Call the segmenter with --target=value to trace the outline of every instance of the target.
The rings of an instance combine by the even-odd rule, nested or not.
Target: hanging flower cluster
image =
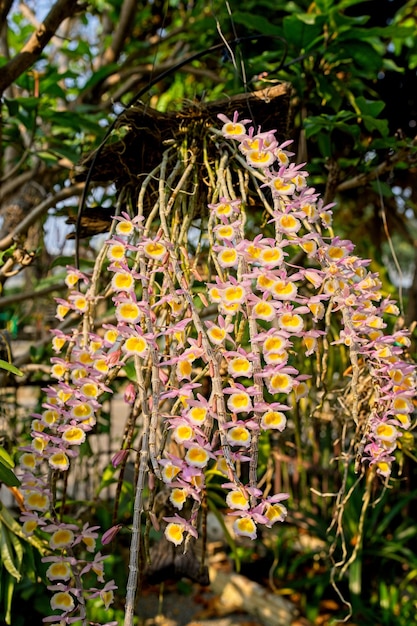
[[[148,413],[162,417],[154,407],[171,406],[163,421],[177,447],[156,455],[149,449],[153,471],[171,490],[170,502],[180,513],[168,518],[164,535],[177,546],[187,534],[197,535],[196,512],[204,491],[206,470],[213,467],[225,475],[226,505],[234,519],[235,534],[255,538],[258,525],[270,526],[286,517],[285,494],[265,496],[257,485],[257,459],[259,438],[264,431],[285,429],[288,411],[309,392],[309,377],[297,370],[292,353],[303,350],[307,357],[315,353],[322,333],[320,322],[328,311],[340,314],[342,327],[339,341],[348,347],[353,369],[352,387],[359,372],[359,360],[370,371],[374,386],[373,411],[366,425],[360,460],[368,460],[383,477],[389,475],[397,438],[410,423],[415,370],[401,358],[409,340],[405,333],[384,334],[386,315],[398,315],[396,304],[382,297],[380,279],[367,270],[368,263],[353,255],[354,244],[333,235],[331,206],[324,206],[317,193],[307,186],[307,172],[290,162],[289,142],[278,145],[273,132],[246,131],[246,121],[224,119],[223,137],[237,140],[248,169],[256,169],[274,202],[271,214],[274,236],[246,236],[244,205],[219,178],[219,201],[211,204],[208,228],[215,279],[199,297],[210,306],[210,320],[195,306],[193,293],[181,267],[179,255],[163,223],[155,237],[144,236],[140,222],[136,222],[137,242],[129,245],[110,269],[114,271],[113,287],[121,271],[129,275],[129,266],[123,259],[127,249],[137,254],[136,292],[121,290],[115,297],[120,336],[139,343],[137,357],[145,360],[150,349],[156,376],[150,380],[147,398],[152,400]],[[209,398],[201,395],[200,373],[208,373],[213,384]],[[308,267],[293,265],[290,257],[300,250],[309,258]],[[157,274],[163,275],[160,298],[153,286]],[[179,514],[193,504],[191,518]],[[359,419],[355,405],[351,412],[355,422]],[[121,246],[120,240],[111,239],[110,246]],[[169,316],[159,314],[168,303]],[[242,484],[241,474],[250,478]]]
[[[272,222],[275,227],[275,237],[272,243],[259,237],[251,241],[243,240],[235,247],[251,268],[250,276],[256,283],[259,293],[249,297],[257,300],[252,312],[259,318],[272,322],[269,332],[289,342],[295,337],[302,338],[306,356],[314,354],[321,331],[313,327],[327,314],[340,314],[342,330],[336,343],[347,345],[351,359],[353,396],[361,367],[371,375],[373,388],[372,410],[363,427],[363,436],[358,449],[358,462],[367,461],[382,476],[389,477],[397,440],[409,427],[416,382],[414,366],[404,360],[403,351],[411,344],[406,332],[385,333],[387,316],[399,316],[399,309],[392,300],[383,297],[379,277],[367,269],[370,263],[353,255],[354,244],[333,235],[331,205],[325,207],[313,188],[307,186],[306,174],[301,166],[290,163],[291,154],[286,150],[289,142],[278,145],[273,132],[256,133],[252,126],[247,132],[245,123],[219,115],[224,123],[222,130],[223,136],[238,141],[238,149],[244,156],[249,167],[261,171],[265,186],[269,189],[273,201]],[[275,369],[281,373],[277,376],[272,373],[274,369],[263,343],[263,356],[267,367],[262,370],[269,393],[294,391],[298,399],[308,389],[296,371],[286,372],[288,356],[277,364],[278,355],[274,353]],[[295,266],[286,260],[297,248],[302,250],[310,261],[309,268]],[[298,289],[303,282],[314,288],[314,295],[307,296]],[[356,397],[352,409],[352,418],[359,427],[358,398]],[[221,211],[221,221],[225,227],[225,212]]]
[[[369,262],[355,256],[353,243],[333,235],[331,205],[325,207],[315,190],[309,187],[303,166],[291,163],[290,141],[278,144],[274,131],[258,132],[245,121],[220,115],[222,140],[234,140],[227,146],[239,167],[259,181],[270,206],[269,235],[251,233],[243,199],[238,197],[219,166],[208,221],[210,257],[203,280],[171,233],[167,221],[167,192],[160,184],[158,226],[140,214],[132,219],[126,212],[115,218],[116,226],[104,249],[109,279],[105,296],[111,295],[115,321],[92,333],[97,283],[71,267],[68,272],[69,297],[58,300],[57,319],[63,319],[69,314],[81,316],[82,324],[70,335],[54,331],[52,373],[58,383],[47,389],[43,412],[32,422],[32,443],[21,454],[26,512],[23,516],[25,532],[32,533],[38,527],[49,536],[48,576],[53,593],[51,607],[61,611],[64,623],[75,621],[76,610],[83,617],[84,606],[79,581],[84,574],[92,571],[103,584],[103,557],[98,553],[89,561],[76,558],[78,545],[95,554],[96,527],[80,527],[57,520],[51,476],[68,471],[89,431],[94,427],[101,395],[121,368],[133,364],[135,375],[125,390],[125,399],[141,418],[141,452],[135,511],[141,515],[145,509],[143,492],[148,483],[152,491],[156,478],[169,490],[171,506],[178,512],[165,518],[165,536],[177,546],[198,534],[198,510],[204,496],[208,469],[223,477],[225,504],[236,534],[254,539],[260,527],[269,527],[285,519],[287,493],[272,494],[259,488],[258,463],[259,440],[271,431],[283,431],[294,405],[310,394],[311,378],[299,370],[300,354],[309,357],[319,352],[325,316],[336,315],[342,328],[336,343],[344,345],[351,361],[352,418],[361,434],[357,445],[359,462],[365,461],[384,477],[389,477],[398,437],[410,427],[416,371],[402,356],[410,340],[405,332],[386,333],[388,316],[398,316],[396,304],[382,295],[380,279],[368,269]],[[363,369],[373,378],[372,413],[363,421],[355,388]],[[112,599],[114,582],[88,591],[87,597],[101,596],[107,606]],[[123,449],[114,460],[115,465],[129,453]],[[203,386],[203,378],[210,378],[210,390]],[[302,253],[305,263],[294,262]],[[95,268],[101,271],[102,257]],[[192,284],[197,277],[199,290]],[[82,281],[88,288],[77,288]]]
[[[38,528],[48,543],[47,555],[42,560],[49,565],[45,574],[49,582],[48,589],[52,592],[51,603],[52,610],[58,612],[43,621],[65,624],[85,622],[86,616],[85,599],[100,597],[107,608],[113,601],[114,581],[104,582],[104,556],[97,550],[98,526],[90,526],[88,522],[81,526],[63,521],[64,512],[57,509],[57,482],[68,472],[89,432],[95,427],[97,414],[101,407],[99,396],[110,389],[102,382],[104,377],[115,364],[105,350],[107,341],[95,334],[75,331],[70,336],[56,329],[52,340],[53,349],[58,356],[67,348],[66,355],[51,358],[51,376],[56,379],[56,384],[45,389],[45,399],[42,412],[34,415],[31,425],[31,444],[21,448],[20,467],[25,510],[21,517],[23,532],[30,537]],[[68,300],[58,299],[57,318],[62,319],[71,311],[76,315],[87,314],[93,298],[90,287],[85,293],[76,290],[77,283],[89,283],[87,276],[69,266],[66,281],[71,290]],[[98,586],[84,589],[83,578],[96,576]]]

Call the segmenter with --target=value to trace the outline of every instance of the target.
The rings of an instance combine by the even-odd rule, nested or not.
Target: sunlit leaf
[[[21,575],[15,562],[15,557],[8,529],[7,529],[3,524],[0,528],[0,552],[1,560],[2,564],[9,574],[18,581],[21,579]]]
[[[23,376],[23,372],[13,365],[1,359],[0,360],[0,368],[5,370],[18,376]]]

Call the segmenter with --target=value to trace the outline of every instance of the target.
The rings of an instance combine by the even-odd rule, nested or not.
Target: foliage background
[[[307,162],[313,181],[328,202],[336,199],[335,232],[354,241],[359,255],[373,260],[373,268],[381,273],[386,291],[399,294],[404,323],[412,326],[417,316],[416,212],[416,127],[417,7],[416,0],[368,2],[354,0],[303,2],[179,2],[93,1],[85,5],[71,0],[41,3],[0,0],[1,173],[0,312],[4,328],[1,359],[19,366],[24,374],[22,381],[3,378],[3,424],[5,447],[14,457],[29,417],[15,397],[23,385],[39,389],[48,379],[50,350],[48,328],[55,324],[53,298],[64,290],[64,265],[73,259],[74,245],[66,239],[68,214],[76,215],[84,184],[76,181],[81,158],[99,145],[111,123],[133,97],[165,70],[173,69],[144,93],[141,99],[160,112],[181,110],[188,101],[198,104],[280,81],[289,81],[293,87],[288,136],[294,140],[297,162]],[[381,624],[406,624],[416,605],[415,572],[415,503],[410,487],[416,469],[404,454],[401,471],[389,495],[383,493],[366,524],[363,554],[345,582],[360,623],[367,623],[367,611],[376,611]],[[302,445],[304,427],[301,422],[297,440],[287,442],[288,448],[276,454],[296,458],[295,474],[285,479],[293,500],[291,524],[265,543],[277,560],[275,578],[300,594],[303,610],[312,621],[320,614],[319,603],[329,587],[329,562],[308,551],[294,553],[294,528],[318,537],[328,546],[332,540],[326,531],[332,515],[324,499],[311,500],[310,487],[320,491],[334,480],[330,460],[334,453],[331,428],[319,425],[307,456]],[[25,574],[16,591],[27,599],[29,579],[39,568],[35,551],[26,546],[22,552],[15,541],[11,559]],[[175,69],[177,63],[216,43],[259,33],[272,38],[246,41],[233,49],[209,54]],[[347,510],[346,544],[356,542],[364,487],[359,487]],[[90,188],[86,204],[92,209],[115,205],[115,187],[96,184]],[[81,255],[86,265],[93,259],[102,238],[81,240]],[[376,564],[384,574],[367,590],[359,583]],[[3,601],[6,608],[16,577],[3,570]],[[32,36],[43,20],[47,27],[37,39]],[[339,371],[343,364],[331,363],[330,371]],[[99,428],[109,430],[109,415]],[[399,563],[387,573],[387,563]]]

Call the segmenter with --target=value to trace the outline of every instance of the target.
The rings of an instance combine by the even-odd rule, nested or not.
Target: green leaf
[[[18,103],[14,100],[4,97],[4,102],[8,110],[9,115],[12,117],[17,115],[18,113],[19,107]]]
[[[334,0],[316,0],[315,4],[318,9],[323,13],[328,13],[331,8],[332,8],[334,4]]]
[[[135,366],[133,361],[128,361],[124,366],[123,368],[125,372],[128,379],[132,381],[136,382],[137,379]]]
[[[361,593],[362,581],[362,552],[360,549],[355,559],[349,567],[349,588],[352,594],[357,596]]]
[[[341,94],[336,90],[335,85],[332,81],[329,81],[328,77],[321,74],[317,72],[313,76],[317,86],[317,92],[320,96],[322,98],[323,104],[327,104],[331,106],[335,111],[339,110],[342,104],[343,99]]]
[[[5,610],[4,620],[7,625],[11,625],[11,614],[13,594],[14,594],[15,581],[14,577],[6,574],[3,580],[3,585],[1,597],[3,598],[3,602]]]
[[[39,107],[40,102],[39,98],[35,97],[17,97],[14,101],[24,109],[30,111],[32,111]]]
[[[313,16],[308,16],[308,21],[305,16],[297,14],[285,17],[283,21],[284,38],[299,52],[305,51],[313,42],[317,42],[319,38],[323,35],[323,31],[321,25],[312,20]]]
[[[410,56],[409,65],[409,69],[412,70],[417,68],[417,54],[413,54],[411,55]]]
[[[17,487],[21,484],[19,480],[11,469],[5,465],[2,459],[0,459],[0,483],[4,483],[7,487]]]
[[[323,114],[319,116],[310,116],[305,120],[304,125],[307,139],[308,138],[322,132],[322,131],[331,132],[334,128],[352,135],[356,133],[354,126],[347,123],[356,118],[355,114],[349,111],[341,110],[338,114],[334,115]]]
[[[371,44],[366,41],[352,38],[353,33],[357,33],[358,38],[363,35],[363,29],[352,29],[342,34],[340,34],[333,40],[328,53],[333,55],[333,63],[335,59],[344,59],[346,64],[346,59],[351,59],[356,66],[355,73],[360,76],[366,76],[375,79],[378,71],[383,67],[383,57]]]
[[[16,556],[15,560],[16,568],[20,572],[23,560],[23,553],[24,555],[22,543],[18,537],[11,531],[9,534],[9,539],[13,547]]]
[[[363,3],[365,1],[363,0],[341,0],[337,5],[338,10],[341,11],[354,5]]]
[[[258,31],[263,34],[270,35],[281,35],[281,30],[269,20],[263,16],[245,12],[241,11],[237,11],[233,13],[233,18],[234,22],[238,23],[253,31],[253,30]]]
[[[61,256],[54,259],[51,265],[51,268],[56,267],[60,267],[69,265],[72,266],[74,265],[74,256]],[[95,266],[94,265],[95,261],[91,259],[81,259],[80,262],[81,267],[80,268],[81,270],[85,269],[89,269]]]
[[[368,28],[363,32],[367,39],[379,37],[386,39],[391,38],[404,40],[408,37],[414,38],[415,34],[415,26],[399,26],[394,24],[382,27],[372,27]]]
[[[107,466],[104,470],[97,493],[100,493],[103,489],[108,487],[118,481],[116,474],[115,476],[115,472],[116,470],[111,466]]]
[[[14,462],[10,456],[4,448],[0,448],[0,483],[3,483],[7,486],[12,487],[16,487],[20,485],[20,480],[16,476],[12,470],[14,466]]]
[[[375,131],[379,132],[383,136],[387,136],[389,132],[388,120],[384,119],[377,119],[367,116],[363,116],[363,123],[366,129],[371,132]]]
[[[13,365],[1,359],[0,360],[0,368],[5,369],[5,370],[18,376],[23,376],[23,372]]]
[[[405,68],[400,66],[392,59],[385,58],[383,61],[383,69],[386,71],[394,71],[402,74],[405,72]],[[410,65],[409,69],[412,69]]]
[[[53,166],[51,165],[56,165],[57,159],[57,157],[52,154],[52,153],[44,151],[38,151],[37,153],[37,157],[41,159],[48,165]]]
[[[53,125],[52,129],[54,138],[61,134],[65,134],[67,136],[71,136],[71,131],[78,133],[83,130],[92,132],[96,135],[100,128],[97,117],[86,115],[78,115],[75,111],[56,110],[46,106],[42,112],[44,119],[49,121]]]
[[[2,524],[0,534],[0,551],[1,561],[3,565],[10,575],[18,581],[21,579],[21,575],[16,566],[14,561],[14,557],[12,543],[10,539],[9,530]]]
[[[39,346],[31,345],[29,349],[29,352],[33,362],[40,363],[44,355],[45,351],[45,347],[41,345]]]
[[[6,249],[7,250],[0,251],[0,267],[5,262],[4,259],[10,257],[15,249],[16,249],[16,244],[13,244],[13,245]]]
[[[120,70],[120,66],[117,64],[110,64],[102,67],[94,72],[89,80],[88,80],[83,87],[82,92],[87,91],[91,89],[96,85],[103,81],[109,76]]]
[[[361,112],[364,116],[366,115],[374,117],[378,117],[378,116],[385,107],[385,103],[379,100],[373,101],[365,99],[363,96],[360,96],[355,99],[355,101],[359,108]]]
[[[45,161],[55,161],[59,158],[63,158],[67,159],[74,164],[78,162],[80,157],[79,151],[76,146],[73,148],[67,148],[64,142],[58,146],[55,142],[49,146],[49,150],[41,151],[36,154]]]
[[[0,462],[1,462],[7,467],[11,469],[14,467],[14,463],[12,458],[9,454],[5,449],[0,447]]]
[[[1,524],[8,528],[10,532],[24,541],[30,544],[38,550],[42,555],[46,545],[34,535],[30,536],[25,535],[22,530],[21,526],[16,520],[10,513],[6,507],[0,502],[0,518]]]
[[[322,133],[318,135],[317,140],[318,145],[321,155],[325,158],[330,158],[332,155],[332,151],[330,135],[327,135],[323,133]]]
[[[66,99],[68,95],[68,86],[63,87],[64,84],[67,85],[68,81],[76,81],[78,77],[76,72],[69,70],[63,72],[56,68],[57,69],[51,69],[42,76],[41,75],[40,90],[42,96],[48,95],[53,98],[56,97]]]
[[[383,139],[378,138],[373,140],[371,146],[370,144],[370,149],[377,150],[381,150],[386,151],[390,149],[394,150],[398,150],[401,146],[396,138],[392,137],[386,137]],[[397,162],[400,166],[401,161]]]

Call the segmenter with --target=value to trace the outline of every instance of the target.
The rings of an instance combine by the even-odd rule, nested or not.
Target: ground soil
[[[236,625],[243,626],[264,626],[249,615],[243,612],[235,612],[224,615],[218,596],[210,592],[209,588],[204,588],[197,585],[179,585],[168,584],[161,588],[156,586],[150,588],[143,593],[139,601],[138,612],[141,626],[232,626]]]

